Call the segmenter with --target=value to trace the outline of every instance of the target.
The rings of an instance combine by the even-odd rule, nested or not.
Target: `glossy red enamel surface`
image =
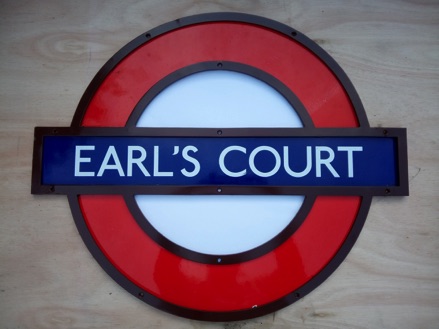
[[[360,205],[359,197],[320,197],[312,209],[306,220],[294,235],[274,251],[254,260],[234,265],[211,265],[198,263],[181,258],[164,249],[157,244],[139,227],[127,208],[124,199],[119,196],[80,196],[80,203],[92,235],[106,255],[123,274],[143,289],[172,303],[187,307],[211,311],[229,311],[250,308],[254,305],[266,304],[283,296],[298,288],[319,272],[339,249],[350,229]]]
[[[284,297],[303,285],[323,269],[339,250],[356,219],[361,202],[361,197],[318,197],[309,215],[299,229],[281,246],[261,257],[247,262],[231,265],[211,265],[198,263],[181,258],[160,247],[139,227],[129,211],[122,196],[82,196],[78,197],[82,213],[89,230],[101,250],[115,267],[140,288],[170,303],[194,309],[219,312],[248,309],[255,305],[263,305]],[[249,24],[220,22],[200,24],[179,29],[158,37],[143,45],[125,59],[109,74],[92,99],[82,122],[82,126],[123,126],[140,98],[158,81],[176,70],[203,61],[234,61],[254,66],[271,74],[288,86],[299,98],[309,113],[316,127],[358,127],[356,115],[351,103],[339,81],[319,58],[291,38],[264,28]]]
[[[84,126],[124,126],[133,109],[142,96],[158,81],[169,74],[186,66],[205,61],[231,61],[243,63],[256,67],[274,76],[290,88],[299,98],[311,116],[316,127],[350,127],[357,126],[357,119],[351,103],[338,80],[321,60],[307,49],[287,36],[253,25],[238,23],[228,23],[227,22],[202,24],[186,27],[158,37],[143,45],[119,64],[109,75],[99,89],[88,108],[83,122]]]

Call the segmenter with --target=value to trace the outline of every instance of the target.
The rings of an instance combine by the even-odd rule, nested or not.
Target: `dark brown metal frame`
[[[300,100],[288,87],[275,77],[255,67],[241,63],[226,61],[206,61],[187,66],[172,73],[162,79],[151,88],[141,99],[135,107],[126,125],[128,127],[135,127],[138,121],[140,116],[151,101],[161,92],[167,87],[179,80],[193,74],[208,71],[230,71],[244,74],[255,78],[266,83],[282,95],[293,108],[301,119],[303,126],[308,127],[313,127],[314,125],[311,118]]]
[[[282,194],[295,195],[385,195],[408,195],[407,151],[406,129],[402,128],[269,128],[225,128],[221,129],[203,128],[138,128],[132,127],[112,128],[36,127],[35,132],[34,157],[32,183],[32,194],[39,194],[162,194],[220,194],[243,195],[263,194],[278,195]],[[210,185],[197,186],[151,185],[110,186],[42,185],[41,182],[43,141],[45,136],[102,136],[115,137],[120,136],[143,137],[203,137],[216,138],[239,137],[339,137],[363,137],[392,138],[396,140],[397,152],[398,186],[268,186],[246,186],[228,185],[224,186]]]
[[[91,253],[106,272],[117,282],[129,292],[150,305],[179,316],[208,321],[233,321],[256,317],[276,311],[300,299],[317,287],[341,264],[354,244],[365,222],[373,195],[408,195],[407,144],[405,129],[389,128],[370,128],[364,108],[354,87],[342,69],[321,47],[301,33],[286,25],[263,17],[239,13],[212,13],[186,17],[164,24],[141,35],[126,45],[111,58],[96,75],[83,95],[76,111],[70,128],[36,128],[34,150],[32,184],[32,193],[41,194],[67,194],[74,219],[80,234]],[[221,264],[213,257],[175,249],[175,245],[163,243],[169,250],[192,260],[220,265],[247,260],[272,250],[294,232],[300,224],[301,215],[305,218],[317,195],[360,195],[362,199],[360,208],[351,230],[338,252],[322,270],[302,287],[277,300],[262,306],[230,312],[209,312],[182,307],[165,301],[141,289],[116,269],[100,249],[87,227],[78,200],[79,194],[109,194],[98,187],[90,187],[85,191],[76,186],[41,186],[41,165],[42,143],[44,136],[63,134],[113,136],[179,136],[183,137],[206,136],[218,138],[244,136],[300,136],[368,136],[396,138],[398,147],[399,183],[398,187],[374,187],[349,189],[339,188],[330,189],[320,188],[269,187],[269,189],[258,187],[239,187],[233,186],[221,187],[221,194],[295,194],[306,195],[306,199],[295,220],[296,224],[290,225],[276,237],[265,245],[246,254],[223,256]],[[82,128],[81,123],[89,104],[98,88],[112,70],[131,53],[144,44],[161,35],[186,26],[210,22],[236,22],[261,26],[284,35],[301,44],[317,56],[326,64],[342,84],[354,107],[360,128],[338,129],[313,129],[313,124],[297,97],[273,78],[256,69],[238,63],[222,62],[206,62],[187,67],[161,81],[148,92],[135,108],[125,128]],[[251,75],[266,82],[283,94],[296,110],[304,123],[305,129],[146,129],[134,128],[139,115],[153,97],[180,77],[210,69],[227,69]],[[140,216],[138,206],[133,204],[134,194],[147,193],[143,187],[130,187],[120,189],[137,221],[145,220]],[[148,193],[159,194],[187,194],[188,190],[177,187],[159,187]],[[220,190],[216,187],[190,187],[190,194],[218,194]],[[154,237],[154,233],[143,225],[144,230]],[[156,235],[157,240],[163,238]]]
[[[191,319],[206,321],[219,321],[223,322],[234,321],[238,321],[261,316],[274,312],[286,307],[304,297],[325,281],[338,267],[344,260],[356,241],[361,231],[369,211],[372,199],[372,196],[363,196],[357,217],[345,241],[337,253],[325,267],[320,272],[304,285],[279,299],[267,304],[256,307],[229,312],[217,312],[192,309],[180,306],[167,302],[140,288],[121,273],[108,259],[96,243],[87,226],[82,214],[76,195],[69,195],[68,197],[73,216],[75,220],[78,230],[84,242],[95,259],[110,277],[136,298],[152,306],[175,315]]]

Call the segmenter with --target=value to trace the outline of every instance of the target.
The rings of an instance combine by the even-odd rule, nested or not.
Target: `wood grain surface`
[[[288,1],[165,1],[161,0],[133,1],[1,0],[0,8],[0,328],[179,328],[396,328],[439,328],[439,100],[439,2],[435,0],[413,1],[392,0]],[[410,197],[374,198],[364,229],[349,256],[329,279],[299,302],[270,315],[247,321],[227,323],[212,323],[186,320],[157,310],[139,301],[116,284],[100,267],[87,250],[76,229],[65,196],[34,196],[30,194],[33,130],[34,126],[68,126],[83,92],[100,67],[121,47],[142,33],[160,24],[188,15],[214,11],[236,11],[264,16],[292,26],[310,37],[331,54],[347,73],[361,97],[372,126],[408,127]]]

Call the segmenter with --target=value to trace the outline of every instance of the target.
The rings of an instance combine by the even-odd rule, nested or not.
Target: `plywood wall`
[[[137,1],[47,1],[2,0],[0,4],[0,303],[0,328],[232,328],[439,328],[439,145],[439,3],[435,1],[372,0],[362,1],[199,1],[195,0],[167,1],[159,0]],[[99,266],[87,250],[76,229],[65,197],[30,195],[33,130],[34,126],[68,126],[82,93],[101,66],[121,47],[140,34],[160,24],[188,15],[214,11],[237,11],[264,16],[292,26],[310,37],[330,53],[348,74],[360,95],[372,126],[408,127],[410,197],[375,197],[362,234],[348,257],[329,279],[302,300],[276,313],[248,321],[229,323],[207,323],[183,319],[162,312],[142,303],[117,285]]]

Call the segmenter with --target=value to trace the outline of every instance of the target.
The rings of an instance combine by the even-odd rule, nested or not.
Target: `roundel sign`
[[[66,194],[77,226],[87,247],[105,271],[118,283],[137,298],[155,307],[179,316],[210,321],[240,320],[260,316],[290,305],[310,292],[326,279],[345,258],[358,236],[366,218],[373,196],[408,195],[406,130],[401,128],[370,128],[360,100],[347,76],[332,58],[310,39],[290,27],[264,18],[239,13],[211,13],[183,18],[160,26],[134,39],[113,56],[96,75],[81,100],[70,127],[39,127],[35,129],[32,194]]]

